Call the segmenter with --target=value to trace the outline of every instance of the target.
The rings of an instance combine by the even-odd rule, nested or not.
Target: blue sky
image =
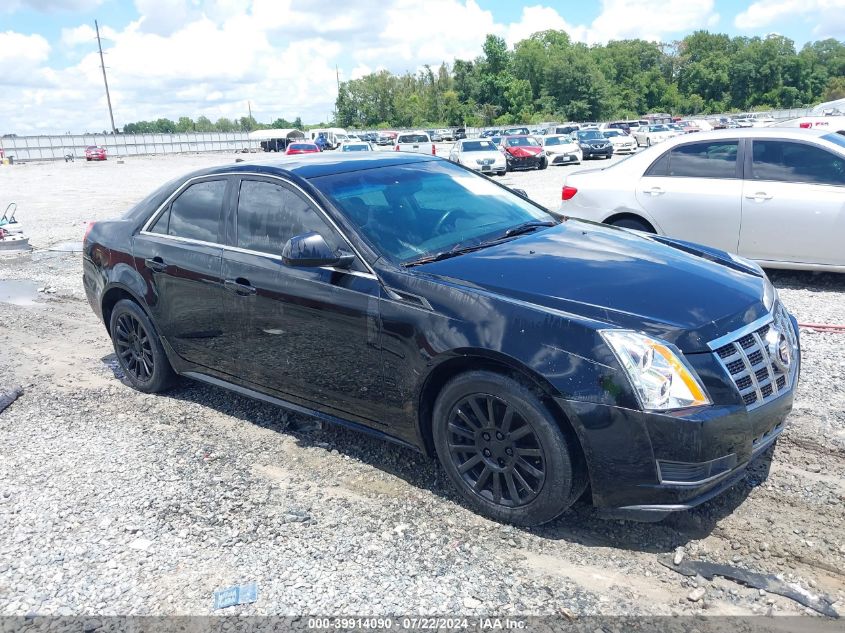
[[[336,68],[343,80],[383,68],[398,72],[478,55],[485,33],[496,32],[512,44],[538,30],[553,28],[566,30],[574,39],[592,43],[635,37],[669,42],[700,28],[736,35],[763,36],[774,31],[794,40],[799,49],[805,42],[826,37],[845,39],[845,0],[569,0],[526,2],[512,0],[247,0],[0,0],[0,89],[16,98],[0,100],[0,132],[24,133],[103,130],[107,117],[93,30],[94,18],[100,22],[117,125],[146,118],[207,115],[211,118],[244,116],[249,103],[259,120],[302,117],[306,122],[325,119],[332,109],[336,90]]]

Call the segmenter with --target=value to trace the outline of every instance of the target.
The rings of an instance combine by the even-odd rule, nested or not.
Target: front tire
[[[651,144],[651,139],[647,137],[646,140],[646,147],[651,147],[652,143]]]
[[[539,170],[543,170],[547,169],[548,165],[548,161],[544,159],[543,159],[540,164],[539,166]]]
[[[446,384],[437,398],[433,413],[433,436],[437,454],[453,485],[468,505],[478,512],[494,520],[525,526],[537,525],[551,521],[567,509],[584,490],[586,479],[582,466],[573,458],[570,443],[547,408],[532,391],[513,379],[487,371],[473,371],[458,376]]]
[[[145,313],[134,301],[123,299],[114,306],[110,320],[110,330],[116,355],[127,381],[133,388],[146,393],[156,393],[164,391],[173,385],[176,375],[171,366],[152,323]]]

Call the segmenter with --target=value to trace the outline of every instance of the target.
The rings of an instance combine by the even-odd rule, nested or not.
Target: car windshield
[[[506,139],[506,145],[510,147],[523,146],[540,146],[537,140],[531,137],[522,137],[512,137]]]
[[[315,150],[317,149],[316,145],[312,144],[295,143],[290,145],[290,148],[296,150]]]
[[[670,131],[670,130],[666,125],[660,124],[658,125],[653,125],[649,126],[648,131],[653,132],[659,132]]]
[[[567,142],[566,140],[558,136],[549,137],[544,140],[544,145],[549,146],[555,145],[559,145],[563,144]]]
[[[513,135],[528,134],[527,128],[512,128],[504,130],[504,135]]]
[[[599,131],[595,130],[589,130],[585,131],[580,131],[576,133],[578,140],[604,140],[605,138]]]
[[[608,130],[604,131],[604,136],[608,138],[619,136],[623,135],[623,133],[619,131],[614,129],[615,130]]]
[[[401,144],[412,143],[424,143],[429,142],[429,136],[422,134],[406,134],[398,137],[397,142]]]
[[[476,245],[490,239],[501,237],[506,230],[530,222],[544,222],[555,221],[550,214],[528,201],[481,176],[445,161],[426,161],[317,177],[310,180],[357,228],[360,233],[376,251],[399,263],[405,263],[459,247]]]
[[[471,152],[472,151],[496,151],[495,147],[490,141],[482,140],[476,141],[468,141],[463,143],[462,146],[463,151]]]
[[[368,151],[371,149],[367,144],[361,143],[357,144],[347,144],[342,147],[342,151],[346,152],[359,151]]]

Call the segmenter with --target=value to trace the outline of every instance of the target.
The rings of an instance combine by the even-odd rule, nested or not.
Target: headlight
[[[710,405],[711,402],[699,380],[680,354],[673,351],[669,344],[633,331],[623,330],[603,330],[601,335],[614,352],[627,374],[644,410],[663,410]]]
[[[766,310],[770,312],[778,296],[777,290],[766,276],[763,297],[763,303]]]

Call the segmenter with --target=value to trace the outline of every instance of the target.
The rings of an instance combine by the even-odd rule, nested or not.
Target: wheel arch
[[[552,415],[571,446],[575,447],[578,454],[570,456],[582,467],[589,478],[589,470],[586,463],[586,454],[580,437],[571,421],[555,400],[556,390],[545,378],[510,356],[489,350],[477,349],[460,349],[453,351],[452,355],[435,366],[427,375],[419,394],[417,422],[423,449],[430,456],[436,455],[433,440],[432,417],[435,400],[446,383],[457,375],[470,371],[485,370],[512,378],[533,391],[547,408]]]
[[[644,223],[654,234],[659,232],[652,221],[638,213],[630,211],[625,211],[623,212],[618,212],[611,215],[603,220],[604,224],[610,225],[615,221],[622,219],[632,219]]]
[[[152,322],[152,317],[149,310],[144,301],[139,298],[131,289],[124,285],[119,283],[114,283],[107,288],[103,295],[101,302],[101,307],[103,319],[107,332],[111,337],[110,323],[111,319],[111,315],[115,305],[122,299],[128,299],[136,303]]]

